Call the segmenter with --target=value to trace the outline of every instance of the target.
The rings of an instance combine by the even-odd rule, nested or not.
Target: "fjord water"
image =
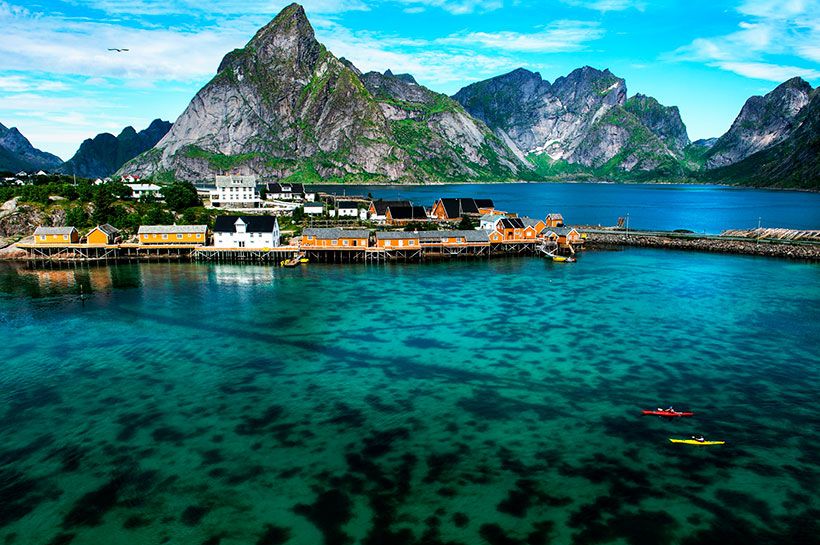
[[[170,264],[39,271],[8,267],[0,269],[0,543],[9,544],[436,544],[683,544],[818,543],[820,477],[818,392],[820,388],[820,267],[796,262],[635,249],[621,252],[588,252],[573,266],[531,258],[392,266],[319,266],[285,269],[256,266]],[[640,409],[669,404],[696,411],[696,418],[673,421],[638,416]],[[713,448],[671,445],[667,439],[698,433],[729,443]]]
[[[542,217],[550,211],[561,212],[570,224],[615,226],[619,216],[629,216],[631,228],[649,230],[665,230],[686,229],[701,233],[716,234],[728,229],[748,229],[757,227],[759,218],[763,226],[796,229],[820,229],[820,193],[743,188],[712,185],[666,184],[536,183],[478,184],[411,186],[319,186],[320,190],[332,193],[355,195],[371,195],[375,198],[412,200],[415,204],[429,206],[440,197],[463,197],[492,198],[499,209],[518,212],[521,216]]]

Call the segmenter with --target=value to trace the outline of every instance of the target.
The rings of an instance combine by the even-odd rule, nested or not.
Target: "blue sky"
[[[726,1],[672,0],[305,0],[304,5],[319,39],[337,55],[349,58],[361,69],[413,73],[421,84],[450,95],[466,84],[522,67],[537,71],[550,81],[583,65],[606,68],[626,80],[630,96],[638,92],[654,96],[665,105],[678,105],[693,140],[723,134],[748,96],[767,93],[780,82],[799,74],[815,86],[820,82],[820,0],[732,0]],[[155,117],[174,121],[200,87],[210,79],[224,54],[243,44],[289,2],[262,0],[0,0],[0,59],[0,123],[18,127],[36,146],[69,159],[83,140],[104,131],[116,134],[128,124],[143,129]],[[130,48],[128,53],[107,52],[108,47]]]

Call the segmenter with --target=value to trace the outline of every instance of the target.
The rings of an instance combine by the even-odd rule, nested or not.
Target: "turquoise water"
[[[319,190],[340,194],[368,195],[386,199],[408,198],[418,205],[430,206],[440,197],[466,197],[491,198],[500,209],[540,218],[553,211],[562,212],[568,222],[577,225],[616,225],[619,216],[629,216],[631,228],[667,230],[686,229],[715,235],[725,230],[757,228],[759,219],[763,226],[796,229],[820,229],[820,193],[728,187],[712,185],[659,184],[538,183],[513,183],[509,184],[476,184],[413,186],[318,186]]]
[[[573,266],[531,258],[393,266],[309,266],[295,269],[210,265],[162,264],[50,271],[0,267],[0,543],[7,544],[452,544],[735,544],[818,543],[820,460],[818,447],[820,374],[820,266],[786,261],[633,249],[621,252],[588,252]],[[637,415],[640,409],[669,404],[696,410],[696,417],[672,422]],[[667,440],[697,433],[729,442],[723,447],[677,447]]]

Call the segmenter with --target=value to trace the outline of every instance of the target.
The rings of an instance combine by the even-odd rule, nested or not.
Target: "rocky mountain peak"
[[[260,29],[244,48],[235,50],[225,55],[218,69],[218,74],[230,68],[235,71],[244,67],[246,70],[261,66],[266,68],[283,67],[300,72],[311,71],[321,55],[323,48],[315,38],[315,33],[301,5],[294,3],[285,8],[268,24]]]
[[[553,93],[566,104],[582,102],[588,107],[593,107],[597,102],[609,106],[625,104],[627,92],[625,80],[617,77],[607,69],[599,70],[589,66],[585,66],[573,71],[565,77],[559,77],[552,85]]]
[[[35,170],[40,169],[51,170],[62,164],[62,160],[54,155],[35,148],[25,136],[15,127],[8,128],[0,123],[0,151],[2,155],[0,159],[0,169],[7,170]]]
[[[407,73],[399,74],[395,74],[388,68],[383,75],[387,77],[394,78],[405,82],[411,84],[418,84],[415,78],[411,74]]]
[[[318,42],[301,6],[289,5],[244,46],[225,56],[215,77],[199,91],[165,137],[153,149],[121,168],[125,171],[149,175],[173,171],[178,179],[201,180],[220,172],[239,170],[306,183],[329,178],[340,180],[378,180],[475,179],[493,176],[509,179],[529,169],[481,123],[472,118],[454,101],[417,84],[412,76],[373,72],[363,74],[347,61],[340,60]]]
[[[639,121],[662,140],[673,152],[680,154],[690,142],[685,125],[682,120],[677,106],[663,106],[654,98],[639,93],[628,99],[624,105],[625,109],[637,117]]]
[[[800,77],[788,80],[763,96],[754,96],[748,99],[730,128],[707,153],[706,168],[714,168],[730,165],[783,140],[797,127],[801,113],[809,103],[813,91],[811,85]]]

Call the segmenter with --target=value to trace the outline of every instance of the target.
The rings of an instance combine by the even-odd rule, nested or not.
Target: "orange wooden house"
[[[99,225],[92,229],[86,236],[86,243],[92,245],[112,245],[116,243],[116,238],[119,230],[109,224],[105,224]]]
[[[490,199],[456,198],[440,198],[434,205],[431,212],[431,217],[441,220],[456,220],[466,216],[479,216],[493,213],[495,209],[494,202]]]
[[[443,230],[441,231],[421,231],[418,233],[420,241],[422,245],[445,246],[485,245],[489,243],[489,239],[487,231],[479,230]]]
[[[207,225],[149,225],[149,226],[139,226],[138,239],[140,244],[185,244],[202,245],[207,242]]]
[[[420,236],[418,232],[408,232],[386,231],[376,233],[375,238],[377,247],[387,249],[418,249],[420,246]]]
[[[490,237],[491,242],[521,242],[534,241],[538,235],[538,231],[532,225],[526,225],[522,218],[512,218],[506,217],[496,221],[496,227],[492,234],[497,234]]]
[[[366,229],[313,228],[306,228],[303,232],[301,239],[301,247],[329,248],[367,248],[369,245],[370,231]]]
[[[79,233],[75,227],[71,226],[65,227],[37,227],[34,233],[35,244],[75,244],[79,243]]]
[[[558,227],[564,227],[564,220],[563,216],[559,213],[551,213],[547,215],[545,220],[546,226],[551,228]]]
[[[561,227],[559,228],[550,229],[556,234],[558,245],[576,245],[584,243],[582,236],[577,229],[569,227]]]
[[[529,226],[533,227],[538,235],[540,235],[542,231],[546,228],[546,223],[544,220],[531,218],[527,217],[521,217],[522,221],[524,222],[525,226]]]
[[[386,211],[385,216],[385,222],[389,225],[405,225],[409,223],[422,222],[430,220],[423,206],[411,206],[389,206]]]

